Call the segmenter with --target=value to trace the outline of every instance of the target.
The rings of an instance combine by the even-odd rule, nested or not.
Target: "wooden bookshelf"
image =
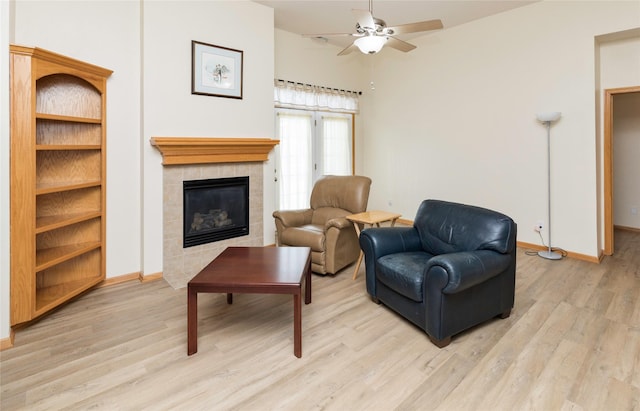
[[[27,322],[47,312],[97,284],[105,278],[106,177],[106,82],[112,71],[41,49],[11,45],[10,49],[11,93],[11,303],[11,325]]]

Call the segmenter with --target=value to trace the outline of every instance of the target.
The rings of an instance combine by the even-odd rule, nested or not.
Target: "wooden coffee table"
[[[188,325],[188,356],[197,352],[197,293],[227,293],[227,304],[232,304],[232,293],[241,293],[293,294],[294,324],[294,355],[300,359],[302,352],[302,339],[301,335],[302,317],[302,282],[305,284],[304,300],[306,305],[311,303],[311,251],[309,247],[228,247],[217,257],[188,282]]]

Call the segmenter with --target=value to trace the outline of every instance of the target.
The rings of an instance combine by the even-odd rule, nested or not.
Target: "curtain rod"
[[[317,87],[324,88],[329,90],[340,91],[344,92],[355,93],[359,95],[363,95],[361,91],[355,91],[340,89],[328,87],[321,86],[317,86],[310,84],[291,81],[281,79],[277,79],[277,81],[284,82],[297,85],[313,87]]]

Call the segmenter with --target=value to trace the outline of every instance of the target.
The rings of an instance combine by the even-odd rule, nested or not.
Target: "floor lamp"
[[[554,260],[558,260],[563,257],[560,253],[552,251],[551,244],[551,160],[550,137],[550,127],[552,122],[556,121],[560,118],[561,114],[560,112],[545,112],[537,114],[538,120],[546,125],[547,129],[547,155],[548,163],[547,161],[548,181],[548,230],[549,234],[548,243],[548,250],[540,251],[539,250],[538,255],[546,259]]]

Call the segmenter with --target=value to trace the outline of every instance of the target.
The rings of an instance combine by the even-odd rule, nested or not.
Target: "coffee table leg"
[[[187,319],[188,348],[188,355],[196,354],[197,350],[197,292],[190,287],[188,287],[188,308]]]
[[[311,303],[312,295],[312,282],[311,269],[310,264],[307,270],[305,280],[305,304],[309,304]]]
[[[302,346],[301,327],[302,323],[301,318],[301,290],[293,295],[294,311],[294,355],[300,359],[302,354],[301,344]]]

